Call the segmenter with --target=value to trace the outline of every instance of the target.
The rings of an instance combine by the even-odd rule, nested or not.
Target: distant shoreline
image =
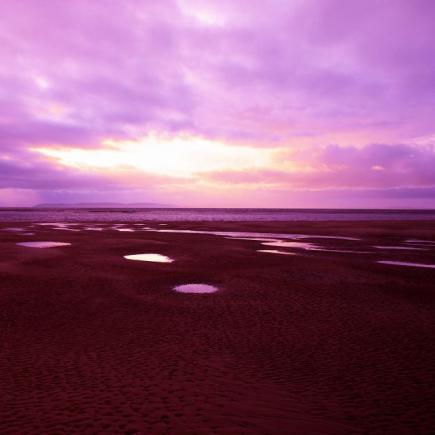
[[[384,210],[368,209],[364,210],[358,209],[271,209],[249,208],[196,208],[134,207],[106,208],[102,207],[60,208],[35,208],[0,208],[0,221],[7,222],[33,221],[38,222],[81,222],[102,221],[138,222],[149,221],[172,222],[206,222],[210,221],[237,222],[298,222],[365,221],[435,221],[435,210],[418,210],[388,209]]]
[[[125,204],[121,203],[105,202],[99,202],[97,203],[74,203],[70,204],[60,203],[44,203],[35,205],[30,208],[47,208],[54,209],[63,208],[67,209],[74,208],[74,209],[79,208],[153,208],[170,207],[174,206],[169,204],[149,203],[129,203]]]
[[[390,212],[395,213],[405,213],[409,212],[424,213],[435,213],[435,208],[298,208],[244,207],[188,207],[169,205],[135,205],[131,204],[105,205],[82,205],[76,204],[66,205],[46,205],[24,206],[12,206],[4,207],[0,206],[0,211],[33,211],[56,210],[90,210],[94,209],[109,210],[122,210],[126,209],[135,210],[192,210],[214,211],[218,210],[229,211],[260,211],[283,212],[316,212],[321,213],[325,212],[348,213],[386,213]]]

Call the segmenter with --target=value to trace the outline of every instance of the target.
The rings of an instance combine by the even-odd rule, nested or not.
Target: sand
[[[47,433],[246,434],[430,434],[435,426],[435,270],[378,264],[379,260],[435,264],[435,247],[428,246],[429,251],[384,251],[371,246],[400,246],[408,239],[435,241],[435,222],[201,223],[170,223],[166,228],[179,229],[312,234],[362,238],[358,241],[329,239],[305,240],[335,250],[369,252],[361,254],[281,248],[296,255],[269,255],[256,251],[262,248],[261,241],[233,239],[203,234],[118,231],[110,228],[100,231],[64,231],[46,226],[12,222],[0,224],[0,433],[17,434]],[[175,286],[189,283],[202,283],[216,286],[220,291],[208,294],[185,294],[172,291]],[[158,253],[175,260],[171,263],[128,261],[123,256],[136,253]],[[32,240],[72,243],[68,246],[37,250],[15,244]],[[36,234],[24,238],[19,231],[1,231],[15,226]],[[78,229],[91,226],[86,223],[73,226]],[[108,228],[117,222],[104,224]]]

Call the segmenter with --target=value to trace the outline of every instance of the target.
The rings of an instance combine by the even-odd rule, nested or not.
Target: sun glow
[[[191,177],[197,174],[213,171],[252,169],[269,166],[273,160],[274,154],[272,150],[230,145],[197,137],[187,136],[170,137],[153,134],[137,141],[126,141],[104,140],[103,148],[95,149],[67,148],[51,148],[45,147],[32,149],[37,152],[54,159],[60,164],[67,166],[79,168],[120,170],[127,169],[133,169],[143,172],[161,175]]]

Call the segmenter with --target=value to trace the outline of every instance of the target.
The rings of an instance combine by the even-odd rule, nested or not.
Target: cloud
[[[361,188],[425,187],[435,186],[435,146],[418,147],[406,145],[393,145],[373,144],[362,148],[331,145],[314,150],[294,152],[287,158],[296,169],[287,170],[268,168],[249,171],[217,171],[207,175],[212,182],[234,184],[284,186],[291,188],[302,189]],[[286,161],[282,159],[279,166],[285,166]]]
[[[241,0],[217,2],[173,1],[150,2],[142,1],[108,2],[62,1],[28,1],[3,1],[0,8],[3,19],[0,75],[3,85],[1,118],[5,117],[14,132],[22,119],[28,127],[27,133],[48,142],[95,144],[95,136],[114,136],[131,137],[156,128],[165,131],[182,131],[238,140],[245,137],[250,140],[292,136],[295,132],[310,131],[318,134],[372,128],[391,136],[397,130],[410,135],[432,130],[433,98],[435,91],[432,22],[435,12],[432,2],[420,0],[370,1],[354,4],[341,0],[281,2],[250,2],[249,11]],[[48,109],[49,104],[61,108],[56,115]],[[17,108],[16,116],[11,116],[11,103]],[[213,25],[214,16],[220,25]]]
[[[433,27],[435,4],[429,0],[371,0],[356,2],[337,0],[250,1],[248,8],[245,0],[160,0],[156,2],[141,0],[108,1],[4,0],[0,3],[2,22],[0,42],[0,184],[5,188],[64,189],[121,189],[144,180],[148,192],[157,191],[164,185],[187,189],[186,180],[175,180],[160,171],[157,178],[147,170],[140,173],[134,168],[122,173],[96,172],[86,168],[66,168],[54,160],[45,160],[28,150],[33,148],[107,150],[107,141],[138,142],[152,131],[162,135],[199,137],[231,146],[275,150],[288,158],[270,165],[237,171],[223,170],[192,178],[191,190],[197,189],[197,183],[246,185],[281,186],[310,189],[423,187],[433,185],[433,148],[419,143],[417,138],[434,136],[435,65]]]
[[[27,206],[30,204],[35,204],[39,202],[40,195],[36,191],[27,189],[23,189],[3,188],[0,187],[0,207],[14,207]]]

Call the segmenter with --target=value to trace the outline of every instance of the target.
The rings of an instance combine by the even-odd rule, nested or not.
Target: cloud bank
[[[0,5],[2,24],[0,39],[0,205],[90,200],[149,201],[199,206],[269,206],[288,207],[305,205],[300,192],[316,192],[316,200],[307,199],[306,206],[337,204],[339,192],[342,206],[377,206],[379,197],[394,198],[394,206],[435,207],[434,187],[435,43],[433,32],[435,5],[431,0],[371,0],[351,2],[344,0],[243,1],[239,0],[161,0],[157,2],[134,0],[114,1],[5,0]],[[119,156],[109,166],[88,158],[97,152]],[[174,153],[173,141],[204,145],[192,155],[192,144]],[[64,158],[66,154],[81,152],[83,158],[74,164]],[[139,150],[125,154],[126,144]]]

